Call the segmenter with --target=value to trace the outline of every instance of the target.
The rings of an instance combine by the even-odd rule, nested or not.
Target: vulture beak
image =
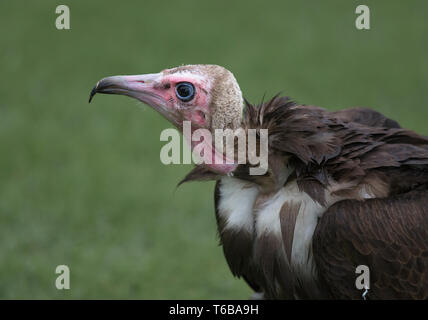
[[[176,111],[167,106],[167,102],[164,97],[162,97],[161,92],[158,87],[162,77],[162,73],[152,73],[154,74],[134,75],[114,76],[103,78],[95,85],[90,94],[89,103],[91,102],[95,94],[99,93],[108,94],[116,94],[128,96],[136,99],[150,106],[159,112],[171,122],[176,123]]]

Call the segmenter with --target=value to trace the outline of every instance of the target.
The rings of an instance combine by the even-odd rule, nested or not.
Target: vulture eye
[[[191,83],[187,82],[182,82],[177,84],[175,89],[176,93],[176,95],[181,101],[186,102],[192,100],[195,94],[195,89],[193,85]]]

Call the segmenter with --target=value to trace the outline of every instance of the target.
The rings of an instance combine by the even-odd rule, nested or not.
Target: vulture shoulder
[[[388,118],[379,112],[368,108],[355,107],[351,108],[337,111],[330,113],[333,117],[339,119],[344,122],[354,122],[371,127],[397,128],[402,128],[397,121]]]
[[[313,251],[319,275],[321,281],[328,284],[331,296],[338,299],[361,299],[362,291],[357,289],[355,285],[357,265],[366,265],[370,272],[370,287],[368,293],[368,299],[428,299],[428,190],[414,190],[409,192],[384,199],[372,199],[363,201],[353,200],[340,201],[329,208],[320,220],[315,231],[313,239]]]

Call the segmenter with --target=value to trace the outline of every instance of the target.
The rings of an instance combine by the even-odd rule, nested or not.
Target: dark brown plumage
[[[428,299],[428,190],[414,190],[402,194],[390,196],[386,199],[370,199],[363,202],[355,200],[347,200],[339,202],[331,207],[324,215],[317,227],[313,240],[314,252],[324,253],[315,255],[319,275],[331,297],[342,299],[361,299],[361,292],[354,287],[356,265],[364,264],[371,267],[370,277],[371,287],[367,296],[371,299]]]
[[[280,243],[272,239],[260,237],[245,230],[231,230],[225,228],[226,221],[219,215],[220,181],[216,184],[215,203],[220,239],[228,263],[234,275],[243,277],[254,290],[263,292],[267,298],[319,298],[362,299],[362,292],[355,287],[355,268],[362,264],[368,265],[372,273],[372,288],[367,297],[375,299],[428,299],[428,140],[412,131],[400,128],[399,124],[370,109],[356,108],[333,112],[310,106],[299,106],[287,98],[275,97],[268,102],[256,107],[246,102],[243,123],[243,128],[267,128],[269,132],[269,171],[263,176],[249,176],[247,165],[240,165],[234,173],[234,177],[264,186],[266,196],[295,179],[300,189],[322,205],[326,205],[326,193],[343,198],[326,209],[315,230],[311,249],[315,260],[317,278],[315,283],[306,283],[296,275],[290,266],[291,246],[299,205],[281,210],[281,220],[285,252],[281,250]],[[216,179],[216,175],[205,168],[198,166],[184,180]],[[286,166],[292,167],[293,171],[285,181],[279,180],[280,172]],[[361,185],[375,198],[363,199]]]

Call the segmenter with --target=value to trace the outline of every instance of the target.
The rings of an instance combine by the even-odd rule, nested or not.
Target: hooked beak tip
[[[89,100],[88,103],[92,103],[91,102],[94,96],[97,92],[98,82],[93,88],[90,94]]]

